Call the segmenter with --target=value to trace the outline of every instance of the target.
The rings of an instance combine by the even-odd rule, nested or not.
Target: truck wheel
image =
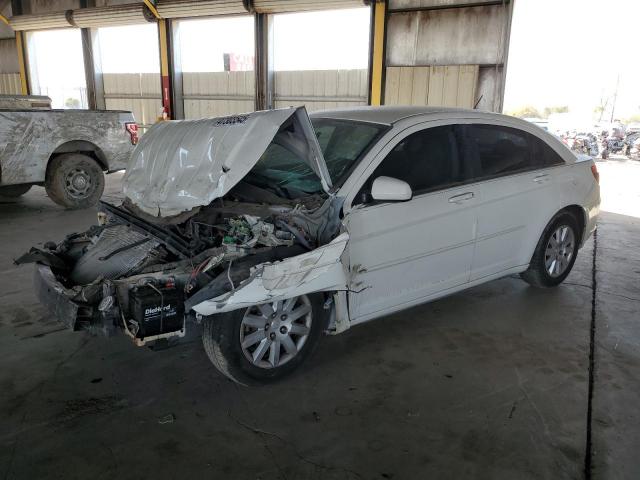
[[[80,209],[89,207],[97,203],[104,191],[104,175],[101,168],[93,158],[76,152],[55,157],[49,164],[45,181],[45,188],[49,197],[56,203],[68,209]]]
[[[278,301],[209,317],[204,320],[203,337],[203,345],[210,360],[219,371],[235,382],[246,385],[263,384],[277,380],[289,374],[295,369],[313,352],[328,321],[328,311],[323,308],[322,295],[303,295],[288,300]]]
[[[19,185],[14,185],[4,186],[0,187],[0,196],[11,198],[15,198],[20,196],[28,192],[32,185],[30,184],[21,184]]]

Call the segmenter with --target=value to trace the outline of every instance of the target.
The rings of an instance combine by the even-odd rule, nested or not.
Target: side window
[[[376,169],[367,181],[357,196],[356,203],[362,203],[371,189],[371,185],[376,178],[382,176],[387,176],[399,179],[408,183],[415,194],[444,188],[448,186],[462,181],[464,176],[460,166],[457,141],[454,125],[434,127],[413,133],[399,142]]]
[[[479,125],[473,124],[466,128],[467,138],[479,164],[479,176],[484,177],[502,175],[529,169],[533,166],[533,157],[527,133],[513,128],[491,125]]]

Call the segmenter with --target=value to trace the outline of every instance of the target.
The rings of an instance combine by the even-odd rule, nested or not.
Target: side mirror
[[[374,200],[389,201],[406,201],[412,199],[412,191],[410,185],[406,182],[395,178],[384,176],[380,176],[375,179],[372,186],[371,195]]]

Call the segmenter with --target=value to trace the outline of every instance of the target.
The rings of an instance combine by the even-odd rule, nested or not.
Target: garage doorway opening
[[[306,105],[308,111],[367,104],[369,47],[371,11],[366,7],[360,8],[311,12],[277,14],[273,16],[273,57],[275,92],[275,107]]]
[[[105,103],[107,109],[132,111],[143,132],[155,122],[162,115],[158,31],[155,24],[144,24],[97,28],[97,43],[94,49],[99,58],[100,69],[102,73]]]
[[[61,29],[59,30],[37,31],[27,33],[27,52],[29,60],[29,76],[32,93],[36,95],[45,95],[50,97],[52,101],[52,108],[65,109],[84,109],[88,108],[86,83],[80,29]]]
[[[176,72],[181,78],[184,107],[184,117],[190,119],[221,116],[253,111],[255,103],[255,79],[254,64],[255,46],[254,17],[249,15],[220,18],[181,20],[174,23],[174,46],[177,56],[175,60]]]

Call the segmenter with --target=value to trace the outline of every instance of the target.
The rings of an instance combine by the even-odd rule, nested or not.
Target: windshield
[[[376,124],[323,118],[311,120],[323,154],[333,185],[341,185],[352,168],[387,127]],[[270,190],[285,198],[294,198],[323,191],[320,179],[302,157],[274,141],[269,146],[255,166],[245,178],[247,182]]]

